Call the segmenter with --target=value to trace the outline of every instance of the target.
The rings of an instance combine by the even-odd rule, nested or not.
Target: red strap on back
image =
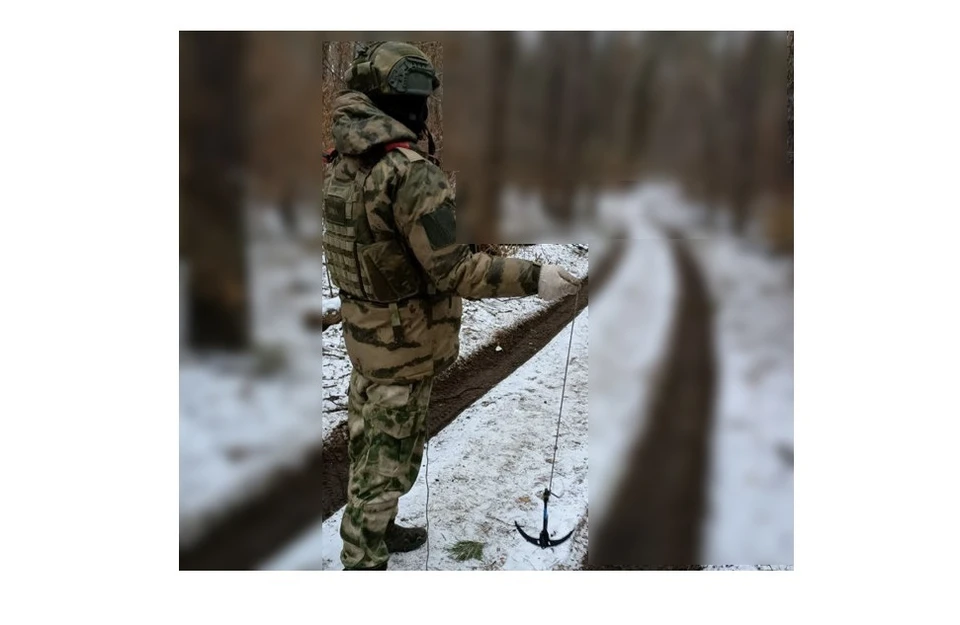
[[[410,142],[395,142],[391,143],[385,144],[385,151],[390,151],[394,149],[401,148],[405,148],[410,149],[411,145]]]

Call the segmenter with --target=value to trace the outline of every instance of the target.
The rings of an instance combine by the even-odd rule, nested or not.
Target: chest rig
[[[400,235],[393,221],[381,219],[371,220],[365,198],[380,196],[380,189],[376,188],[370,177],[379,160],[393,150],[399,151],[411,162],[423,160],[422,156],[409,148],[409,143],[394,143],[385,146],[379,157],[338,155],[330,152],[326,157],[330,168],[324,184],[323,207],[325,226],[323,241],[331,280],[347,298],[376,305],[393,305],[414,297],[432,295],[435,291]]]

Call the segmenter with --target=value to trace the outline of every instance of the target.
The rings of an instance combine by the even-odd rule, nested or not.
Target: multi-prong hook
[[[539,538],[535,538],[526,533],[515,520],[516,529],[527,541],[542,548],[554,547],[563,543],[572,536],[573,530],[563,537],[556,539],[551,539],[548,530],[548,502],[551,493],[549,489],[545,489],[542,498],[544,503],[543,514],[543,525]]]

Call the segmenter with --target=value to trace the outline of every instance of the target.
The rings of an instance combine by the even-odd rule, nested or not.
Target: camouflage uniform
[[[348,423],[350,471],[347,504],[342,520],[340,532],[343,542],[342,563],[349,568],[370,568],[388,561],[388,552],[384,539],[388,523],[396,516],[398,499],[412,488],[420,469],[426,435],[426,417],[433,380],[428,378],[412,384],[386,385],[371,382],[354,370],[350,382]]]
[[[394,147],[395,142],[414,142],[418,138],[411,130],[375,106],[368,96],[355,90],[339,93],[334,105],[333,130],[336,152],[325,175],[323,203],[325,222],[324,243],[331,277],[340,289],[345,346],[353,367],[348,405],[350,471],[347,503],[340,530],[344,544],[341,559],[346,569],[384,566],[389,556],[384,537],[388,524],[396,515],[399,496],[409,492],[419,473],[426,433],[427,410],[434,377],[458,359],[463,297],[472,299],[537,295],[541,269],[538,263],[474,253],[468,245],[456,243],[454,194],[443,171],[411,146]],[[401,55],[412,52],[398,44]]]

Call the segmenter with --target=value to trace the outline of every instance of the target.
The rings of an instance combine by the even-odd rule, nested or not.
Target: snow
[[[340,310],[341,306],[341,300],[339,296],[334,298],[324,298],[322,302],[322,311],[324,314],[326,313]]]
[[[588,482],[591,522],[602,521],[628,447],[644,431],[647,404],[657,384],[676,305],[677,276],[661,226],[677,227],[699,263],[716,309],[715,334],[719,375],[708,491],[709,516],[704,529],[705,557],[714,569],[793,568],[793,309],[792,262],[772,259],[753,243],[733,236],[728,225],[666,184],[647,184],[600,196],[597,207],[603,230],[625,236],[625,255],[607,288],[590,299],[595,319],[591,336],[586,310],[577,319],[554,488],[564,498],[551,500],[551,529],[564,532],[580,527],[568,544],[546,551],[523,542],[512,525],[515,519],[532,535],[538,534],[542,504],[537,498],[547,480],[569,325],[548,347],[468,409],[429,444],[430,569],[535,569],[575,567],[586,547]],[[346,416],[346,390],[350,371],[339,324],[321,334],[305,332],[299,318],[305,310],[334,309],[339,299],[329,290],[320,259],[299,244],[275,238],[255,243],[252,257],[258,346],[282,348],[284,365],[274,374],[257,373],[258,358],[181,354],[180,482],[181,502],[181,545],[197,535],[209,521],[250,495],[281,468],[294,464]],[[549,304],[534,297],[465,302],[460,357],[468,357],[494,333],[539,312]],[[290,545],[264,568],[285,569],[339,568],[339,512]],[[512,255],[562,265],[580,277],[587,273],[587,252],[571,244],[517,247]],[[425,523],[426,470],[411,492],[400,500],[400,522]],[[444,552],[455,540],[485,541],[484,562],[455,562]],[[392,568],[423,569],[426,550],[393,556]],[[591,252],[603,256],[615,242],[609,237],[590,241]]]
[[[551,304],[535,297],[474,300],[464,300],[462,326],[460,337],[460,358],[466,358],[488,343],[492,334],[497,330],[509,328],[548,308]],[[342,333],[339,327],[327,329],[324,335],[324,355],[326,364],[324,368],[324,390],[332,393],[335,400],[325,404],[325,418],[328,431],[346,419],[346,399],[350,370],[342,339]],[[520,247],[511,252],[509,256],[545,263],[558,264],[570,270],[574,275],[581,277],[587,274],[589,263],[587,251],[580,249],[573,245],[533,245]]]
[[[756,242],[732,236],[727,223],[711,228],[703,208],[685,202],[673,186],[655,186],[646,191],[657,198],[648,214],[653,220],[679,227],[703,270],[717,314],[715,329],[719,373],[719,395],[715,413],[715,436],[712,442],[709,493],[709,515],[704,532],[706,562],[718,568],[788,568],[793,566],[794,500],[793,473],[794,425],[793,402],[794,381],[793,360],[793,262],[789,259],[773,259]]]
[[[591,338],[590,369],[590,484],[591,523],[602,524],[613,490],[618,485],[621,469],[627,465],[624,459],[634,441],[641,435],[646,424],[646,408],[655,389],[667,344],[677,298],[676,272],[666,242],[638,218],[631,226],[631,236],[638,240],[625,241],[625,250],[620,267],[607,287],[592,299],[595,318]]]
[[[523,241],[529,243],[544,244],[561,241],[567,243],[581,240],[583,236],[577,236],[578,231],[582,234],[584,223],[590,221],[584,211],[590,204],[590,196],[587,189],[580,189],[574,192],[572,200],[573,208],[572,223],[558,224],[549,214],[539,192],[508,185],[501,194],[500,211],[498,218],[500,241],[511,242]],[[592,224],[586,231],[593,231],[596,224]]]
[[[543,502],[537,498],[548,484],[566,358],[571,329],[569,324],[540,352],[485,395],[430,441],[418,480],[409,494],[400,499],[398,521],[402,524],[425,526],[429,515],[429,568],[442,570],[475,569],[543,569],[576,568],[585,553],[587,536],[588,403],[589,307],[579,314],[573,326],[574,335],[562,416],[553,488],[558,496],[550,500],[550,529],[556,536],[578,528],[569,542],[545,551],[524,541],[512,524],[517,520],[533,537],[539,535]],[[314,527],[262,567],[269,570],[340,569],[339,556],[342,545],[338,531],[343,509]],[[483,561],[457,562],[445,551],[460,539],[484,542]],[[427,564],[427,548],[391,556],[390,569],[423,569]],[[429,508],[426,507],[429,476]]]
[[[209,523],[264,485],[268,477],[283,467],[295,466],[309,447],[322,441],[322,428],[317,389],[299,379],[258,379],[253,375],[211,362],[180,364],[180,539],[183,546],[198,537]]]
[[[710,504],[713,511],[706,529],[706,562],[718,564],[793,564],[793,455],[794,443],[793,400],[793,302],[792,273],[787,265],[773,263],[744,248],[744,244],[723,238],[694,245],[703,260],[718,307],[718,352],[720,356],[719,404],[715,415],[717,434],[714,440]]]
[[[250,256],[255,352],[249,355],[199,354],[181,349],[180,380],[180,541],[182,548],[196,540],[210,524],[269,485],[273,477],[286,468],[297,466],[323,439],[326,433],[346,418],[347,391],[351,367],[345,352],[340,324],[321,333],[308,331],[303,324],[304,312],[333,310],[341,304],[335,289],[330,288],[317,247],[305,239],[290,236],[266,213],[259,216],[261,227],[251,236]],[[461,336],[461,357],[466,357],[489,340],[494,330],[510,326],[548,306],[536,297],[464,302],[464,326]],[[579,276],[587,273],[587,253],[572,246],[549,246],[545,249],[521,248],[517,255],[563,263]],[[305,231],[313,227],[306,212],[300,219]],[[181,288],[187,276],[181,263]]]
[[[792,261],[769,258],[755,242],[732,235],[729,221],[687,201],[674,184],[645,184],[600,196],[598,215],[606,230],[623,233],[627,238],[626,257],[606,290],[591,299],[594,317],[590,357],[590,522],[601,523],[630,445],[643,432],[650,395],[656,386],[676,306],[678,276],[666,246],[663,226],[676,228],[698,261],[717,311],[715,330],[719,375],[709,482],[709,516],[704,528],[705,560],[714,569],[770,569],[793,568],[793,310]],[[594,253],[600,254],[613,243],[609,240],[592,242]]]
[[[261,490],[278,471],[298,465],[324,436],[322,379],[321,338],[303,328],[302,317],[307,310],[315,310],[320,302],[322,266],[319,258],[305,253],[300,243],[286,238],[259,236],[250,241],[250,261],[255,347],[251,355],[198,354],[182,349],[180,367],[180,541],[184,547],[200,536],[209,524]]]
[[[564,244],[540,244],[536,245],[523,246],[512,252],[510,256],[542,263],[557,265],[565,268],[578,277],[582,277],[586,274],[587,266],[587,259],[586,250],[579,249],[576,245]]]
[[[540,197],[535,193],[515,188],[507,187],[501,195],[501,211],[499,225],[503,239],[509,241],[526,240],[530,238],[531,233],[537,233],[539,240],[531,241],[537,243],[547,240],[555,240],[550,236],[554,227],[550,219],[546,214]]]

